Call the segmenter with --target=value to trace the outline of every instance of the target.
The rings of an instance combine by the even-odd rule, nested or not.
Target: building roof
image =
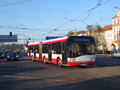
[[[115,16],[111,19],[114,19],[118,16]]]
[[[107,25],[102,28],[102,30],[106,31],[107,30],[112,30],[112,23],[111,25]]]
[[[81,34],[86,34],[86,31],[81,30],[83,31],[79,31],[76,33]]]
[[[119,10],[116,15],[117,16],[115,16],[111,19],[114,19],[118,17],[120,17],[120,10]]]

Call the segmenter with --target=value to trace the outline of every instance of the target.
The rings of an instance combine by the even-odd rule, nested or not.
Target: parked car
[[[4,53],[4,57],[7,58],[8,52],[12,52],[10,51],[5,51]]]
[[[0,59],[4,58],[4,53],[2,52],[0,52]]]
[[[7,54],[7,61],[12,60],[17,60],[18,62],[19,58],[19,53],[17,52],[9,51]]]
[[[110,52],[110,56],[113,57],[120,57],[120,50],[113,50]]]

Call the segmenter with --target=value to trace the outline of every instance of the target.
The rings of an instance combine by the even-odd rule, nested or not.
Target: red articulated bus
[[[56,64],[60,67],[61,66],[83,66],[92,65],[96,65],[95,58],[96,60],[95,49],[96,46],[94,38],[90,36],[69,36],[67,37],[63,37],[55,39],[46,40],[42,42],[38,43],[40,42],[32,43],[28,44],[28,58],[34,60],[39,61],[43,61],[45,63],[52,63]]]

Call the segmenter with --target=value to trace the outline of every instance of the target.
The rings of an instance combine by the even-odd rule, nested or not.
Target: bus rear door
[[[50,43],[48,46],[48,61],[51,62],[52,60],[52,45]]]
[[[40,43],[39,48],[39,60],[42,61],[42,43]]]

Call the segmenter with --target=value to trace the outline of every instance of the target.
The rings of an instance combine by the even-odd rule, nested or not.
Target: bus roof
[[[42,44],[49,44],[53,43],[66,42],[68,38],[69,39],[72,39],[74,37],[92,37],[90,36],[68,36],[64,37],[58,38],[48,40],[42,41]],[[37,42],[33,43],[29,43],[28,46],[33,46],[40,45],[40,42]]]
[[[28,46],[35,46],[40,44],[40,42],[35,42],[33,43],[29,43]]]
[[[60,38],[52,39],[43,41],[42,44],[46,44],[55,43],[62,42],[66,42],[68,37],[62,37]]]
[[[87,37],[90,38],[94,38],[91,36],[67,36],[65,37],[64,37],[53,39],[43,41],[42,44],[49,44],[54,43],[65,42],[69,39],[72,40],[70,39],[79,37],[83,38]]]

